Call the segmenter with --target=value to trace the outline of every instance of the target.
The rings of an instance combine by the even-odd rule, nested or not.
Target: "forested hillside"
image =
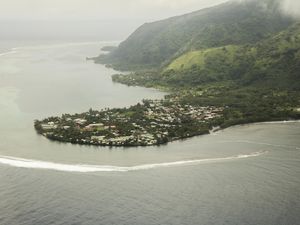
[[[113,51],[105,55],[95,58],[96,62],[108,64],[117,69],[132,70],[131,74],[113,75],[113,81],[133,86],[143,86],[163,89],[169,92],[162,101],[145,101],[129,108],[108,110],[100,112],[92,111],[80,115],[84,122],[93,117],[90,121],[92,127],[100,125],[100,129],[93,130],[90,126],[79,128],[73,124],[68,125],[69,120],[65,121],[61,118],[56,118],[57,124],[62,128],[46,133],[49,139],[82,144],[110,145],[123,146],[128,145],[132,146],[160,144],[170,141],[207,133],[215,127],[225,128],[234,125],[255,122],[300,119],[300,22],[282,15],[278,6],[279,0],[245,0],[243,1],[233,1],[208,9],[158,22],[143,25],[116,49],[109,47],[104,49]],[[45,133],[44,125],[49,123],[49,119],[35,122],[35,127],[39,133]],[[110,130],[111,123],[118,128],[116,133]],[[75,128],[67,131],[63,127],[67,125]],[[95,133],[101,139],[92,140]]]
[[[210,83],[230,81],[238,84],[242,86],[252,85],[293,89],[300,89],[300,23],[295,23],[285,30],[269,38],[252,45],[229,45],[220,47],[188,52],[173,61],[161,71],[137,72],[129,76],[115,76],[114,80],[131,85],[139,85],[154,86],[159,85],[175,87],[194,87]]]
[[[130,75],[113,75],[113,80],[127,85],[153,87],[168,90],[171,94],[165,97],[175,99],[183,104],[206,106],[225,107],[224,116],[217,124],[226,127],[234,124],[295,118],[300,118],[300,21],[282,15],[278,5],[280,1],[273,0],[230,2],[208,9],[144,26],[137,31],[114,52],[104,58],[97,58],[103,62],[112,63],[114,67],[124,69],[134,69]],[[157,30],[148,31],[149,26],[154,28],[158,26]]]
[[[158,68],[169,63],[175,58],[189,51],[211,48],[228,45],[232,45],[253,44],[274,34],[288,27],[294,20],[281,14],[278,5],[278,0],[254,0],[240,2],[236,1],[232,1],[210,8],[152,23],[146,23],[139,28],[115,50],[109,54],[100,56],[94,60],[98,63],[110,64],[115,68],[123,70],[134,70],[157,67]]]

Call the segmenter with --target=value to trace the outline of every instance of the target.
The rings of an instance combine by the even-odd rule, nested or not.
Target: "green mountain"
[[[243,86],[247,86],[251,85],[276,88],[291,89],[300,89],[300,22],[293,24],[285,30],[271,37],[253,44],[239,45],[230,45],[187,52],[174,60],[161,71],[136,72],[128,76],[115,76],[114,80],[131,85],[140,85],[153,86],[162,85],[168,87],[195,87],[211,83],[226,82],[230,81]]]
[[[228,45],[238,45],[255,43],[270,36],[284,29],[292,23],[292,19],[281,14],[278,6],[279,0],[253,0],[240,2],[236,1],[232,1],[213,7],[205,9],[181,16],[179,16],[156,22],[144,24],[139,28],[126,40],[120,44],[118,48],[106,55],[99,56],[94,60],[98,63],[110,64],[117,69],[126,70],[132,70],[150,68],[154,67],[158,68],[171,62],[175,58],[189,51],[193,51],[203,49]]]
[[[129,108],[107,110],[99,112],[91,110],[87,113],[77,114],[73,118],[80,117],[90,123],[106,123],[107,114],[110,118],[108,125],[115,124],[117,128],[117,133],[115,129],[89,131],[83,127],[78,129],[78,125],[70,125],[72,130],[60,129],[49,132],[43,129],[43,125],[54,119],[60,127],[64,127],[63,118],[53,118],[35,122],[35,127],[38,132],[53,140],[83,144],[96,144],[92,137],[96,135],[100,137],[105,137],[105,145],[127,145],[128,136],[132,145],[140,145],[142,140],[146,137],[151,137],[152,143],[161,143],[207,133],[212,128],[218,126],[223,128],[238,124],[255,122],[300,119],[300,22],[281,15],[279,8],[280,0],[236,0],[221,5],[182,16],[176,17],[142,26],[117,48],[105,47],[110,53],[94,59],[96,62],[108,64],[118,69],[133,70],[131,74],[114,75],[112,80],[129,85],[166,88],[169,93],[163,101],[145,101]],[[211,119],[207,120],[203,118],[203,107],[214,109],[209,114]],[[213,111],[220,113],[217,117],[211,117]],[[171,114],[174,119],[160,119],[163,117],[170,118]],[[120,144],[120,138],[127,141]],[[138,139],[142,133],[143,139]]]
[[[298,81],[298,83],[293,82],[292,85],[300,87],[299,78],[300,80],[300,23],[296,23],[280,33],[258,43],[253,45],[232,45],[221,47],[195,51],[191,51],[183,55],[176,59],[167,67],[162,75],[161,79],[168,83],[174,82],[177,83],[181,82],[187,84],[198,84],[217,81],[228,80],[237,80],[244,83],[252,83],[264,81],[275,87],[279,85],[290,85],[291,81]]]
[[[143,71],[138,71],[128,75],[117,75],[113,76],[113,80],[125,84],[161,88],[166,88],[171,94],[165,97],[187,104],[205,106],[210,105],[220,107],[226,107],[222,118],[214,124],[225,128],[232,125],[254,122],[296,119],[300,119],[300,22],[296,22],[284,30],[258,42],[253,44],[233,45],[227,45],[197,50],[191,50],[178,57],[163,68]]]

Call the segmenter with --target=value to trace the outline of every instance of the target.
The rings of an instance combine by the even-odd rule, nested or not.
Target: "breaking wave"
[[[210,158],[206,159],[186,160],[180,161],[152,164],[148,164],[133,166],[124,167],[120,166],[99,165],[69,164],[61,164],[52,162],[40,161],[30,159],[26,159],[6,156],[0,156],[0,164],[8,165],[13,167],[33,169],[39,169],[60,171],[67,172],[89,173],[96,172],[125,172],[145,170],[168,167],[182,166],[195,165],[203,163],[208,163],[221,162],[233,160],[243,159],[252,157],[256,157],[268,153],[265,151],[257,152],[246,155],[240,155],[228,157],[220,158]]]
[[[94,45],[98,44],[97,45],[101,44],[106,45],[111,45],[109,44],[115,45],[119,43],[121,41],[102,41],[98,42],[95,41],[91,42],[73,42],[56,44],[52,44],[36,45],[28,46],[16,47],[12,48],[6,52],[0,52],[0,57],[12,54],[18,53],[19,51],[26,50],[44,50],[48,49],[59,48],[75,46]]]
[[[300,120],[286,120],[282,121],[275,121],[265,122],[253,123],[256,124],[278,124],[293,123],[299,123],[300,121]]]
[[[119,43],[121,41],[93,41],[89,42],[68,42],[64,43],[48,44],[44,44],[24,46],[12,48],[12,51],[25,50],[43,50],[57,48],[71,47],[76,46],[93,45],[97,45],[101,44],[104,45],[108,45],[110,44],[115,45]]]
[[[286,145],[274,144],[262,142],[251,141],[247,140],[238,140],[234,141],[222,141],[218,143],[244,143],[248,144],[261,145],[274,147],[283,148],[295,149],[299,150],[300,148],[300,147],[291,145]]]
[[[17,50],[15,49],[10,50],[12,51],[4,52],[1,53],[0,51],[0,57],[8,55],[17,53]]]

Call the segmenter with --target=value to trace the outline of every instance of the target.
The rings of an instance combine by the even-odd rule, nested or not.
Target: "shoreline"
[[[105,145],[101,144],[81,143],[75,143],[64,141],[56,140],[49,138],[46,136],[42,134],[37,134],[42,136],[52,142],[62,143],[74,145],[85,146],[105,147],[114,148],[126,148],[126,149],[130,148],[134,148],[143,147],[143,148],[150,147],[158,147],[165,146],[171,143],[188,140],[189,139],[195,138],[208,135],[212,135],[216,133],[224,131],[230,128],[247,126],[265,124],[281,124],[296,123],[300,123],[300,119],[298,120],[275,120],[260,122],[254,122],[250,123],[238,124],[222,128],[220,127],[214,130],[209,130],[209,132],[202,134],[190,136],[189,137],[175,138],[172,140],[160,144],[142,145]]]
[[[36,120],[34,124],[36,131],[40,134],[51,140],[66,142],[77,144],[106,146],[146,146],[161,145],[176,140],[184,139],[204,134],[208,134],[211,129],[221,124],[224,108],[212,106],[198,106],[187,104],[183,104],[174,99],[162,100],[144,100],[140,103],[123,109],[119,108],[108,109],[100,111],[91,109],[87,112],[71,115],[66,113],[60,117],[50,117],[40,121]]]
[[[245,103],[236,104],[234,94],[229,100],[218,102],[215,98],[224,99],[214,94],[219,91],[216,87],[211,89],[207,87],[198,92],[190,88],[173,89],[169,86],[164,86],[164,91],[168,91],[165,96],[164,100],[143,100],[143,102],[126,108],[115,108],[98,111],[90,109],[90,111],[73,115],[65,114],[60,117],[50,117],[40,120],[36,120],[34,125],[37,132],[52,141],[84,145],[88,145],[110,147],[123,147],[156,146],[164,145],[179,140],[184,140],[193,137],[216,132],[233,126],[264,122],[267,123],[273,123],[279,121],[289,121],[300,118],[300,113],[296,110],[292,109],[293,104],[279,109],[281,99],[277,99],[272,96],[267,98],[258,105],[253,105],[251,102],[256,99],[256,103],[262,98],[255,92],[247,95],[248,99],[244,99]],[[153,89],[162,91],[162,86],[152,86]],[[273,109],[268,106],[270,103],[279,105]],[[140,84],[139,87],[150,88],[146,85]],[[87,58],[87,60],[92,60],[96,63],[94,58]],[[112,82],[123,83],[114,80],[112,75]],[[227,94],[220,89],[224,96]]]

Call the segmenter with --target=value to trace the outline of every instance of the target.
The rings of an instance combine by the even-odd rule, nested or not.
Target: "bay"
[[[162,98],[165,94],[156,90],[134,87],[128,87],[113,83],[110,76],[117,72],[84,59],[99,54],[101,46],[114,43],[87,42],[53,43],[8,43],[2,42],[2,53],[10,53],[0,55],[0,224],[7,225],[50,225],[73,224],[92,225],[99,224],[150,225],[154,224],[175,225],[214,224],[297,225],[300,212],[300,125],[299,121],[289,122],[263,123],[232,127],[213,134],[170,143],[163,146],[128,148],[113,148],[64,144],[50,141],[36,134],[33,128],[33,120],[50,116],[87,111],[89,108],[100,109],[108,107],[124,107],[135,104],[145,98]],[[108,166],[114,169],[107,171],[102,169]],[[96,168],[96,171],[85,171],[87,168]],[[115,168],[126,168],[121,171]]]

